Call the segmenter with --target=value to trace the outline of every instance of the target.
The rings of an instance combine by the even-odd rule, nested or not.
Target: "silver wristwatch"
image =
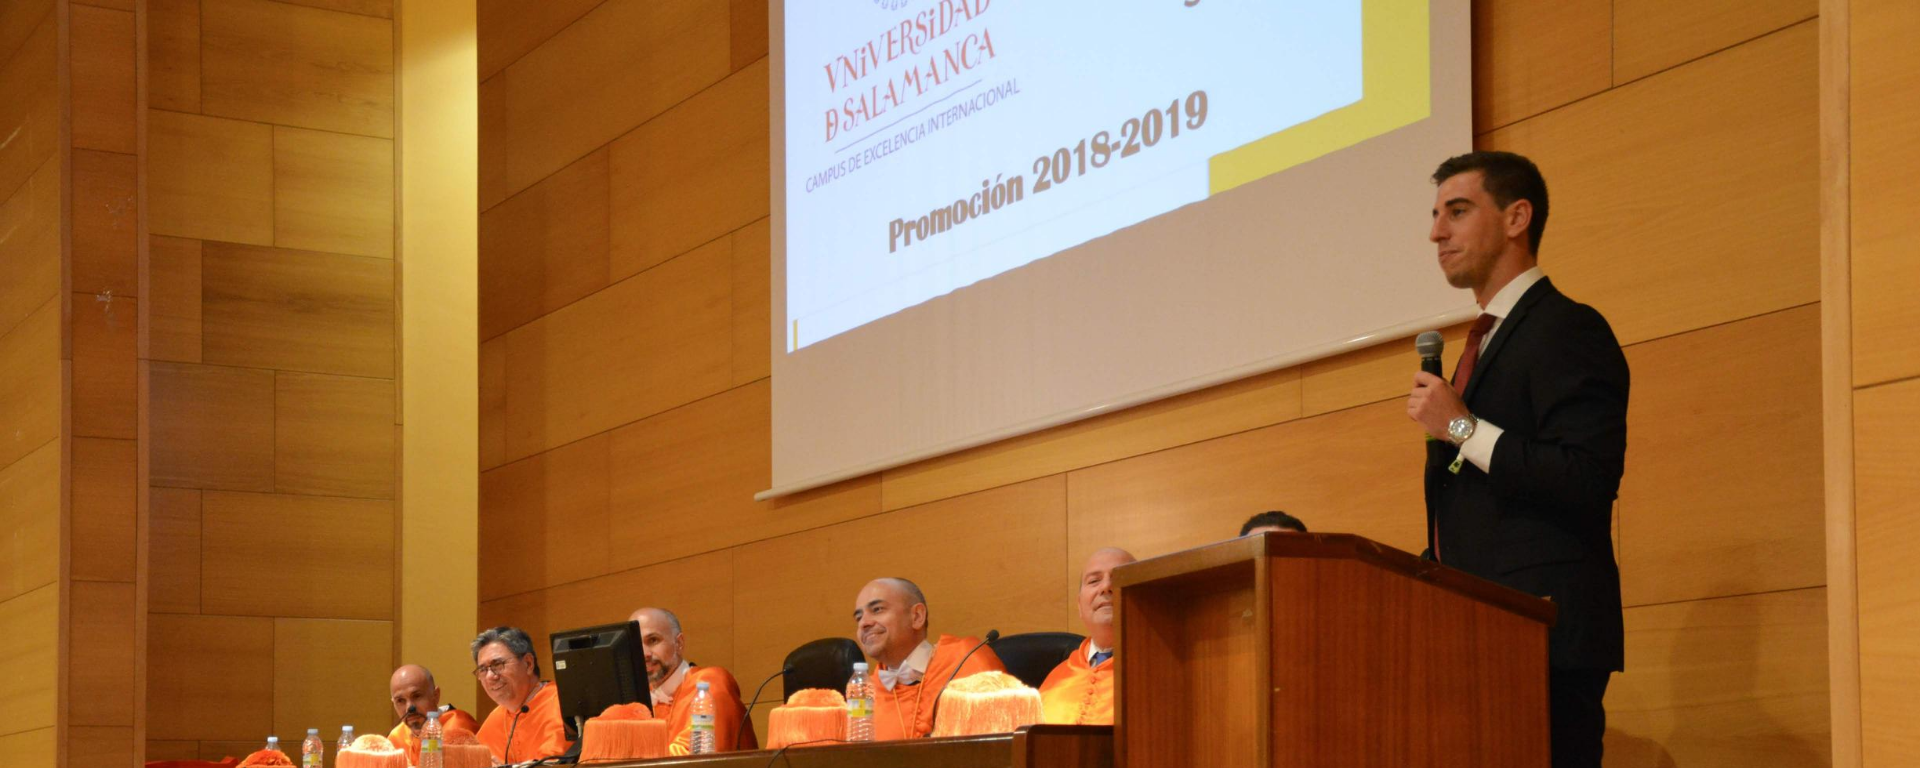
[[[1465,416],[1455,418],[1449,423],[1447,432],[1450,441],[1456,445],[1461,445],[1471,438],[1477,426],[1477,418],[1470,414]]]

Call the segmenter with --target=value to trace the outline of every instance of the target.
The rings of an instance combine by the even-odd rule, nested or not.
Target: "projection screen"
[[[1445,286],[1426,240],[1435,164],[1471,146],[1468,4],[1420,0],[773,0],[771,14],[773,486],[762,498],[790,493],[1438,327],[1473,315],[1471,296]]]

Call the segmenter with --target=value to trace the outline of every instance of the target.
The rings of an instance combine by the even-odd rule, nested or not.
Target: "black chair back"
[[[806,643],[789,653],[784,664],[792,667],[792,671],[783,674],[783,700],[799,690],[810,688],[819,688],[843,692],[853,673],[853,665],[865,659],[856,641],[845,638],[825,638]]]
[[[1038,688],[1055,668],[1080,646],[1085,637],[1069,632],[1033,632],[1002,637],[991,646],[1009,673],[1031,687]]]

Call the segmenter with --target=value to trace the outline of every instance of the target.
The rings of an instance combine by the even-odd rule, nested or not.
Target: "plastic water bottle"
[[[709,754],[717,752],[717,738],[715,732],[715,705],[709,693],[709,682],[697,682],[697,689],[691,705],[691,717],[689,750],[691,754]]]
[[[309,728],[302,745],[302,768],[323,768],[324,760],[324,745],[317,728]]]
[[[355,739],[354,727],[351,725],[344,725],[336,745],[338,750],[345,750],[352,747]],[[338,759],[338,751],[336,751],[336,762]]]
[[[279,751],[280,749],[279,741],[277,735],[270,735],[267,739],[266,746],[263,748],[267,751]]]
[[[443,768],[444,764],[442,741],[442,728],[439,722],[440,711],[430,711],[426,715],[427,719],[419,735],[420,744],[418,768]]]
[[[868,676],[868,663],[856,662],[853,666],[854,672],[847,685],[845,697],[848,714],[846,733],[846,740],[850,742],[869,742],[873,740],[874,695],[871,682]]]

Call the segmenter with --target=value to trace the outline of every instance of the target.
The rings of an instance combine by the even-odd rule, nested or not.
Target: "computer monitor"
[[[584,720],[597,716],[609,706],[637,702],[651,706],[650,688],[637,622],[627,622],[558,632],[550,635],[552,665],[568,739],[578,743]]]

